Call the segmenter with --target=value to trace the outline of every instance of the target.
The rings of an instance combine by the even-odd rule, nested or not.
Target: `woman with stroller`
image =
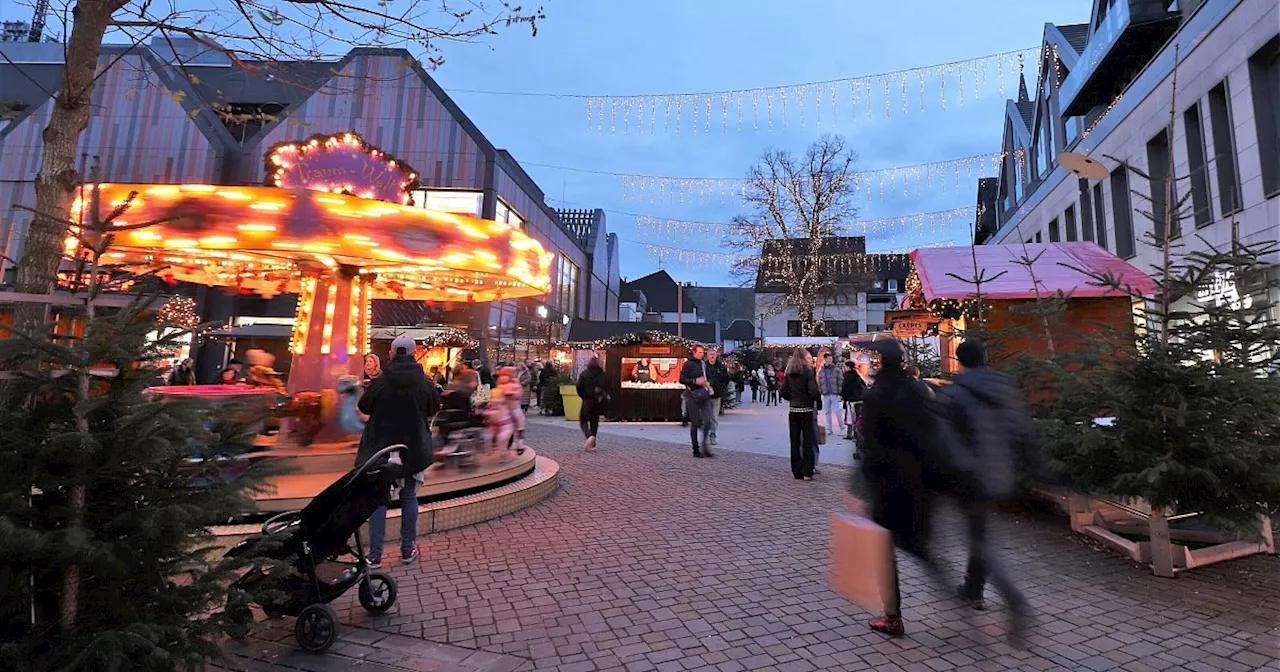
[[[595,451],[599,421],[609,400],[607,389],[607,378],[598,358],[593,356],[584,371],[580,374],[576,385],[582,404],[580,414],[580,427],[585,437],[584,450]]]
[[[407,336],[399,336],[391,344],[392,358],[380,375],[371,381],[357,405],[359,411],[368,417],[356,457],[356,465],[363,465],[378,451],[388,446],[402,443],[406,446],[402,459],[403,484],[400,490],[401,514],[401,548],[403,563],[408,564],[419,558],[415,542],[418,514],[417,489],[423,478],[422,472],[432,463],[433,447],[429,429],[430,418],[438,411],[440,402],[435,386],[427,380],[421,365],[414,358],[414,340]],[[369,518],[370,540],[369,564],[371,568],[380,568],[385,537],[386,507],[380,507]]]

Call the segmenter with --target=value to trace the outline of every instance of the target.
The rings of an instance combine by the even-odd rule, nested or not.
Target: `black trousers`
[[[597,436],[600,416],[595,414],[588,416],[584,415],[580,417],[580,428],[586,438]]]
[[[686,412],[689,424],[692,448],[695,453],[700,452],[699,435],[705,428],[710,420],[710,401],[700,404],[696,403],[687,394],[685,398]]]
[[[814,414],[812,410],[799,411],[789,411],[789,428],[791,455],[791,469],[795,478],[812,477],[816,458],[814,450],[816,443]]]
[[[964,587],[967,596],[974,599],[981,598],[987,581],[993,583],[1011,609],[1016,613],[1024,613],[1027,609],[1026,599],[1016,587],[1003,564],[993,551],[988,528],[990,505],[984,502],[971,502],[964,506],[970,540],[970,549]]]

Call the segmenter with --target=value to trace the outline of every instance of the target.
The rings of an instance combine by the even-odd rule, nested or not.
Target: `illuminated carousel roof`
[[[106,262],[155,269],[176,280],[242,288],[263,293],[299,292],[305,269],[344,267],[371,279],[375,297],[449,301],[484,301],[542,295],[550,292],[550,269],[553,257],[540,243],[508,224],[419,208],[414,206],[308,189],[242,186],[131,184],[96,185],[99,216],[105,220],[127,204],[111,223],[119,231]],[[72,219],[81,215],[78,201]]]

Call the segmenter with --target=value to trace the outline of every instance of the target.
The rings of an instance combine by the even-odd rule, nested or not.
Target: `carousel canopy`
[[[165,269],[174,279],[213,285],[241,287],[262,293],[299,292],[304,268],[345,268],[370,280],[374,297],[448,301],[484,301],[542,295],[550,291],[550,269],[553,258],[537,241],[507,224],[401,204],[309,189],[239,186],[132,184],[100,184],[91,197],[103,219],[124,208],[111,223],[120,230],[107,263]],[[81,217],[81,202],[77,201],[72,219]],[[74,252],[74,239],[69,239],[69,252]]]
[[[1018,262],[1025,255],[1036,260],[1033,269],[1041,294],[1063,293],[1079,299],[1127,295],[1110,287],[1098,286],[1089,273],[1110,274],[1143,295],[1156,291],[1156,284],[1149,276],[1091,241],[1041,244],[983,245],[969,247],[921,248],[910,254],[926,301],[941,299],[961,300],[975,297],[974,284],[964,281],[975,276],[975,255],[978,269],[990,277],[1003,272],[999,277],[982,285],[982,293],[987,300],[1012,300],[1036,298],[1036,284],[1027,268]]]

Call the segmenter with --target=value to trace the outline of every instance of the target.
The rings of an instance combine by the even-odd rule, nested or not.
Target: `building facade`
[[[1004,119],[1004,163],[996,184],[980,184],[977,243],[1000,244],[1028,242],[1093,241],[1145,271],[1160,263],[1165,234],[1164,215],[1171,208],[1177,215],[1169,235],[1181,252],[1277,242],[1280,234],[1280,8],[1274,0],[1211,0],[1171,3],[1160,0],[1096,0],[1090,24],[1046,27],[1035,87],[1022,86],[1017,99],[1008,102]],[[1060,152],[1088,155],[1111,169],[1105,180],[1082,179],[1057,163]],[[1267,276],[1234,279],[1241,294],[1268,295],[1275,307],[1280,276],[1274,270]],[[1171,157],[1175,184],[1172,200],[1164,191]],[[1122,169],[1123,161],[1151,177]],[[1265,261],[1280,264],[1280,254],[1272,254]]]
[[[351,131],[417,170],[421,188],[413,197],[418,206],[517,224],[556,255],[552,293],[542,299],[502,301],[484,305],[414,306],[376,312],[402,322],[429,318],[470,328],[490,360],[510,359],[530,351],[530,344],[560,339],[569,318],[616,315],[619,286],[616,237],[606,231],[602,214],[583,234],[546,204],[543,192],[508,152],[496,148],[405,49],[357,48],[336,62],[257,63],[240,68],[194,43],[154,41],[150,46],[104,48],[100,63],[105,70],[94,91],[90,124],[81,139],[81,152],[96,160],[102,181],[154,183],[263,184],[266,153],[277,143],[302,140],[313,135]],[[10,258],[19,259],[29,216],[18,206],[34,204],[34,178],[39,166],[42,133],[53,105],[47,92],[58,90],[62,68],[62,44],[0,44],[0,100],[7,110],[0,120],[0,235]],[[245,311],[267,310],[291,317],[293,308],[255,306],[255,300],[213,296],[203,306],[206,319],[228,319]]]

